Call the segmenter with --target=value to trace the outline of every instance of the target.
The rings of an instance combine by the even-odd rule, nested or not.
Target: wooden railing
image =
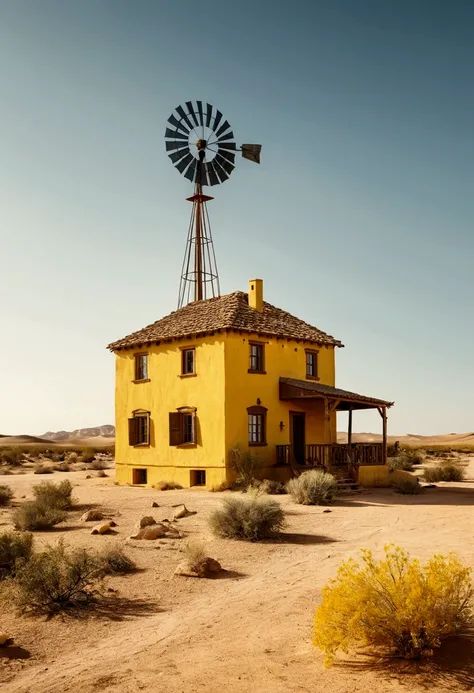
[[[350,447],[346,444],[311,444],[305,445],[305,453],[304,466],[319,467],[326,469],[330,468],[346,466],[373,465],[379,465],[383,464],[383,447],[381,443],[353,443]],[[296,462],[291,445],[276,445],[276,456],[278,465],[289,465]]]

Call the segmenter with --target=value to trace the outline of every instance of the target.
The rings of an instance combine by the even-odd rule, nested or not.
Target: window
[[[133,469],[132,472],[132,481],[133,485],[146,485],[147,483],[147,470],[145,469]]]
[[[190,486],[206,486],[206,474],[205,470],[190,470]]]
[[[254,406],[247,409],[248,417],[248,442],[250,446],[262,445],[266,445],[266,418],[267,408],[260,406]]]
[[[249,372],[254,373],[265,373],[264,364],[264,344],[255,342],[249,344],[250,351],[249,352],[250,359],[249,366]]]
[[[175,412],[169,412],[169,442],[170,446],[175,446],[187,444],[197,444],[196,425],[196,408],[184,407]]]
[[[135,381],[148,381],[148,353],[140,353],[135,355]]]
[[[182,375],[190,375],[195,373],[195,348],[189,349],[182,349]]]
[[[309,379],[318,379],[318,352],[314,350],[306,350],[306,377]]]
[[[129,446],[150,445],[150,412],[141,411],[133,412],[133,417],[128,419],[129,429]]]

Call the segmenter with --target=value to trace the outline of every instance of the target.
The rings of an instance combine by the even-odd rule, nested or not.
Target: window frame
[[[196,417],[197,408],[187,406],[181,407],[174,411],[169,413],[169,443],[170,447],[197,447],[197,415]],[[188,437],[186,428],[189,417],[191,417],[191,438]]]
[[[306,379],[311,380],[319,380],[319,350],[313,349],[305,349],[305,371]],[[314,373],[308,373],[308,356],[312,354],[314,361]]]
[[[261,447],[267,445],[267,408],[260,405],[255,405],[247,408],[247,420],[248,442],[249,447]],[[254,417],[260,417],[261,436],[258,441],[251,440],[251,425],[256,425],[251,423],[250,417]],[[258,421],[257,424],[256,422],[258,432]]]
[[[141,383],[150,382],[149,373],[149,352],[138,352],[134,354],[134,383]],[[139,359],[145,358],[145,372],[146,378],[139,377]]]
[[[265,365],[265,344],[267,343],[261,341],[249,340],[248,344],[249,346],[249,362],[248,373],[255,374],[266,374]],[[256,369],[252,367],[252,362],[253,358],[252,349],[256,347],[261,350],[260,355],[260,359],[257,354],[257,363],[260,367]]]
[[[181,347],[181,370],[180,377],[191,377],[197,375],[196,370],[196,350],[195,346]],[[193,352],[193,370],[189,372],[185,370],[186,362],[186,356],[188,352]]]
[[[132,415],[128,420],[129,446],[134,447],[146,447],[150,446],[151,413],[145,410],[135,410]],[[141,436],[140,424],[142,420],[145,420],[144,436]]]

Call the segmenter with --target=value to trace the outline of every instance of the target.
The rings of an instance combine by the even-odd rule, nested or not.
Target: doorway
[[[290,412],[290,441],[295,462],[300,465],[305,465],[305,413],[301,412]]]

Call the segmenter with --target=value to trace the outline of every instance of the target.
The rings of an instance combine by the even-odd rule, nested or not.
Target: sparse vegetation
[[[263,479],[259,485],[259,489],[262,494],[277,495],[286,494],[287,490],[284,484],[278,481],[267,479]]]
[[[465,477],[465,473],[463,469],[460,465],[455,463],[444,462],[438,466],[430,467],[425,468],[423,475],[426,482],[454,481],[458,482],[463,481]]]
[[[66,455],[65,460],[69,465],[74,464],[78,462],[79,460],[79,456],[77,452],[75,451],[68,451]]]
[[[119,574],[125,574],[133,572],[136,570],[136,565],[130,557],[126,555],[122,548],[118,546],[113,546],[105,549],[99,556],[99,560],[103,573],[108,575]]]
[[[342,564],[336,577],[323,589],[322,602],[316,612],[313,643],[325,653],[327,664],[331,663],[338,650],[348,652],[349,648],[362,645],[380,648],[388,654],[394,654],[406,658],[417,658],[439,646],[444,638],[460,630],[470,622],[474,595],[469,568],[465,566],[453,555],[446,556],[436,555],[424,565],[413,559],[401,548],[390,546],[385,548],[385,558],[377,562],[370,551],[362,551],[362,564],[352,559]]]
[[[103,460],[99,459],[95,459],[90,463],[89,468],[93,470],[103,470],[107,469],[108,466]]]
[[[10,505],[12,499],[14,495],[13,491],[10,486],[4,485],[0,485],[0,507],[4,507]]]
[[[34,474],[52,474],[53,472],[53,468],[42,463],[37,463],[34,468]]]
[[[212,492],[221,492],[229,490],[233,489],[232,488],[232,484],[226,480],[225,480],[218,484],[213,486],[208,489]]]
[[[231,451],[231,466],[236,475],[236,484],[240,487],[244,489],[254,484],[257,480],[259,471],[263,464],[262,460],[256,456],[243,451],[240,448],[236,447]]]
[[[406,495],[413,495],[420,494],[423,490],[418,481],[416,477],[412,476],[413,477],[409,477],[397,479],[393,482],[393,487],[400,493]]]
[[[72,495],[72,485],[70,481],[66,479],[56,484],[52,482],[45,481],[33,487],[33,493],[38,503],[48,508],[55,508],[64,510],[69,509],[73,506],[74,502]]]
[[[0,534],[0,580],[10,577],[15,576],[17,561],[21,559],[28,560],[32,554],[33,540],[33,535],[30,533],[23,533],[19,534],[15,532],[9,531]]]
[[[96,452],[94,449],[87,447],[82,449],[81,450],[81,461],[84,463],[89,463],[94,461],[95,460]]]
[[[296,503],[307,505],[326,505],[331,503],[335,499],[337,492],[337,480],[330,474],[316,470],[310,470],[303,473],[299,476],[289,481],[287,485],[287,489]]]
[[[20,466],[24,460],[24,456],[22,451],[18,449],[4,448],[0,450],[0,464],[2,464],[14,467]]]
[[[53,465],[53,470],[59,472],[67,472],[71,471],[70,465],[66,462],[64,461],[57,464]]]
[[[24,503],[13,512],[13,522],[16,529],[23,531],[48,530],[65,520],[67,516],[66,512],[56,507],[48,507],[37,501],[29,501]]]
[[[35,613],[52,615],[84,606],[91,602],[97,593],[95,588],[103,572],[103,566],[98,558],[90,555],[85,550],[78,550],[68,551],[61,539],[56,546],[47,547],[44,551],[32,555],[29,560],[21,563],[17,571],[17,595],[18,603],[22,611],[29,611]]]
[[[207,554],[203,543],[198,541],[188,541],[182,550],[184,554],[190,570],[200,575],[205,572],[205,569],[207,561]]]
[[[165,480],[157,482],[154,486],[154,488],[161,491],[182,489],[183,487],[181,485],[174,482],[170,482]]]
[[[212,531],[218,536],[226,538],[235,538],[256,541],[267,538],[279,533],[285,524],[284,512],[278,502],[272,499],[261,496],[256,498],[231,496],[223,500],[222,507],[215,510],[211,515],[209,521]]]

